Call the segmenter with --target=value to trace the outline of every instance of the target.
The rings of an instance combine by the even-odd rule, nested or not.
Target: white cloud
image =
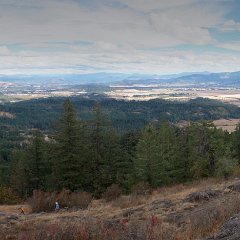
[[[208,44],[213,42],[213,40],[208,30],[200,27],[198,26],[183,25],[181,21],[179,19],[173,18],[172,18],[166,14],[156,14],[154,13],[150,15],[150,21],[152,25],[159,34],[163,34],[167,35],[171,39],[178,39],[179,43],[188,43],[200,45],[203,44]]]
[[[195,0],[99,0],[86,1],[68,0],[44,0],[40,1],[32,0],[0,0],[0,73],[25,72],[87,72],[100,71],[133,72],[149,72],[162,73],[188,71],[207,71],[237,70],[240,56],[225,55],[209,53],[200,54],[189,51],[177,51],[177,45],[186,44],[198,46],[208,44],[218,45],[208,29],[221,26],[226,29],[237,28],[239,24],[232,21],[226,22],[224,17],[228,9],[220,4],[222,0],[203,1]],[[168,51],[152,51],[154,48],[171,47]],[[19,51],[14,51],[10,46],[19,42]],[[86,41],[92,44],[77,44],[78,41]],[[230,49],[232,45],[224,44],[223,48]],[[237,48],[237,43],[233,46]]]
[[[219,29],[224,32],[235,31],[240,31],[240,22],[237,22],[233,20],[229,20],[225,22],[224,23]]]
[[[19,42],[70,41],[80,40],[97,41],[124,44],[130,44],[136,46],[166,46],[184,43],[188,43],[199,44],[208,43],[212,40],[207,28],[219,23],[222,12],[213,5],[209,6],[205,6],[201,4],[187,7],[184,4],[196,2],[195,0],[165,1],[150,0],[148,5],[143,0],[137,5],[135,0],[135,6],[141,6],[145,8],[152,6],[151,8],[162,7],[161,9],[147,14],[143,14],[135,9],[125,8],[117,8],[107,5],[100,5],[96,8],[88,8],[73,1],[69,1],[44,0],[37,3],[29,0],[24,4],[28,5],[33,2],[33,8],[5,7],[0,8],[1,19],[0,24],[1,35],[0,38],[0,44]],[[165,8],[169,6],[178,6],[178,8]],[[203,18],[203,11],[205,15]]]
[[[131,8],[141,11],[146,12],[152,11],[157,9],[159,10],[161,9],[172,8],[184,6],[198,2],[198,0],[178,0],[176,1],[162,0],[123,0],[121,1]]]
[[[0,56],[5,56],[10,54],[11,53],[9,49],[5,46],[0,46]]]
[[[5,56],[0,56],[1,67],[0,68],[0,74],[7,74],[19,72],[32,73],[81,73],[105,71],[106,72],[117,72],[134,73],[138,72],[145,73],[156,73],[160,74],[187,71],[185,72],[196,71],[235,71],[239,70],[240,55],[236,56],[229,54],[223,57],[221,54],[213,53],[207,53],[197,54],[193,52],[179,51],[167,51],[161,52],[138,50],[131,48],[123,48],[112,45],[107,46],[104,44],[99,43],[86,47],[72,47],[70,52],[62,53],[42,53],[40,56],[38,53],[30,51],[23,51],[16,54]],[[102,51],[103,47],[106,51]]]
[[[233,42],[225,43],[217,44],[218,47],[230,50],[236,51],[240,51],[240,41],[237,41]]]

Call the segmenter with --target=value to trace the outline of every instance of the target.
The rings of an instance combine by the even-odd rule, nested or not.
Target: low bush
[[[149,183],[144,182],[141,182],[137,183],[137,184],[133,186],[132,190],[132,194],[139,195],[147,195],[151,194],[151,188],[149,184]]]
[[[3,187],[0,187],[0,204],[15,204],[19,202],[20,201],[16,194],[15,194],[11,188],[5,187],[1,186]]]
[[[140,222],[138,221],[129,223],[112,223],[101,221],[97,221],[93,219],[88,221],[87,219],[84,221],[80,221],[77,223],[68,223],[64,222],[60,223],[57,222],[52,224],[41,223],[35,229],[25,232],[20,233],[18,236],[19,240],[82,240],[176,240],[172,233],[173,233],[173,227],[168,225],[163,224],[160,222],[153,225],[150,220],[146,222]],[[186,238],[179,238],[179,240],[182,240]]]
[[[225,177],[223,178],[227,179],[232,175],[234,174],[234,171],[237,166],[237,161],[232,159],[227,158],[223,158],[218,160],[217,165],[216,176],[221,177]]]
[[[112,185],[106,189],[106,190],[102,196],[102,198],[106,200],[108,202],[115,200],[120,197],[122,193],[122,189],[116,184],[114,184]]]
[[[28,202],[31,207],[33,212],[43,212],[41,211],[47,212],[52,211],[54,210],[55,202],[59,203],[61,208],[70,208],[74,207],[82,209],[86,209],[92,200],[92,196],[90,193],[84,192],[72,192],[69,190],[64,189],[60,192],[45,192],[41,190],[34,190],[33,193],[32,197],[28,200]]]

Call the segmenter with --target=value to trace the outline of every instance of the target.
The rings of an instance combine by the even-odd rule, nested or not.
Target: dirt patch
[[[15,115],[8,112],[6,112],[0,111],[0,117],[5,118],[14,119],[17,117]]]
[[[231,132],[235,131],[237,124],[239,124],[240,123],[240,119],[221,119],[213,121],[214,125],[218,128],[220,128],[224,130],[225,131]]]

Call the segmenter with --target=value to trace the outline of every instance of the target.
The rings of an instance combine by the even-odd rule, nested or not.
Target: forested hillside
[[[93,118],[92,110],[96,103],[100,103],[103,112],[109,119],[114,127],[121,133],[143,128],[150,122],[154,122],[166,117],[171,122],[177,122],[180,120],[194,121],[205,120],[213,120],[221,118],[240,118],[240,109],[236,106],[209,99],[198,98],[187,102],[169,101],[158,99],[147,101],[128,101],[111,99],[103,96],[90,95],[87,97],[74,97],[70,98],[79,117],[83,120],[89,120]],[[1,121],[1,125],[6,125],[18,126],[25,129],[36,128],[43,130],[51,130],[53,127],[62,110],[62,105],[65,99],[66,98],[61,97],[57,98],[50,98],[10,103],[0,105],[0,112],[4,112],[12,114],[12,117],[0,116]]]
[[[117,185],[125,192],[131,191],[132,187],[140,183],[145,186],[156,187],[211,176],[223,176],[227,178],[240,163],[240,127],[232,134],[215,128],[211,122],[202,120],[226,116],[232,117],[239,116],[239,109],[233,106],[211,101],[200,99],[186,103],[167,102],[159,100],[144,102],[126,102],[107,99],[100,101],[75,98],[65,101],[62,107],[63,99],[48,99],[25,102],[1,106],[2,110],[15,115],[15,119],[6,119],[1,122],[1,155],[0,159],[1,171],[0,185],[11,187],[19,196],[24,197],[30,196],[35,188],[50,191],[65,189],[91,192],[95,197],[99,197],[113,184]],[[200,120],[185,128],[178,128],[172,122],[181,119]],[[25,126],[25,130],[20,128]]]

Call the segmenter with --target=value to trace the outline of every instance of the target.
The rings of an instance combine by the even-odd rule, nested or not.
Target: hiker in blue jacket
[[[58,202],[55,202],[55,211],[59,211],[60,210],[60,206]]]

